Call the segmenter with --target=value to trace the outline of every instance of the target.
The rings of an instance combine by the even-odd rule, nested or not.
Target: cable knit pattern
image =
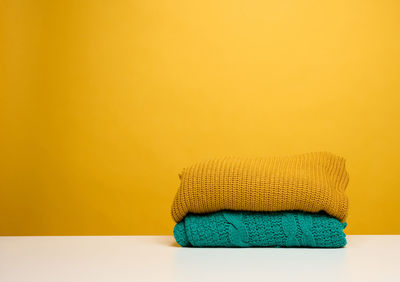
[[[249,237],[248,239],[248,234],[245,226],[243,223],[243,214],[241,213],[222,212],[222,214],[227,222],[230,224],[228,228],[230,242],[231,241],[235,246],[246,247],[250,246],[248,243]]]
[[[227,211],[221,211],[208,214],[189,214],[179,223],[174,227],[174,235],[176,240],[181,246],[208,247],[269,247],[273,246],[280,247],[332,247],[330,248],[342,247],[346,245],[346,236],[342,230],[347,226],[334,218],[322,213],[288,212],[249,212]]]
[[[281,217],[283,232],[284,232],[286,237],[287,237],[285,245],[289,247],[294,246],[300,246],[300,244],[296,237],[297,231],[297,222],[292,213],[284,213]]]
[[[291,211],[296,210],[316,213],[322,211],[344,222],[347,216],[348,200],[344,192],[348,182],[348,174],[345,168],[345,159],[326,152],[321,152],[292,156],[261,158],[245,158],[229,157],[201,162],[185,168],[180,175],[181,183],[172,206],[172,217],[177,222],[182,221],[188,212],[197,214],[215,212],[223,210],[250,211]],[[298,244],[290,234],[290,244]],[[284,219],[293,227],[290,218]],[[285,232],[297,232],[288,228]]]
[[[315,247],[316,245],[314,237],[311,231],[313,227],[312,218],[309,214],[304,214],[304,216],[299,217],[299,225],[302,230],[302,236],[301,241],[302,239],[303,244],[306,243],[310,244],[311,247]]]

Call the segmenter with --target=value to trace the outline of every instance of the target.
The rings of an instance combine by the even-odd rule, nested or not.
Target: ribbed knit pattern
[[[249,212],[227,211],[221,211],[214,213],[199,215],[189,214],[179,223],[174,227],[174,235],[178,244],[185,247],[274,247],[323,247],[334,248],[346,246],[346,236],[343,230],[346,226],[346,223],[342,223],[335,218],[319,213],[289,212]]]
[[[345,159],[326,152],[318,152],[292,156],[257,158],[226,157],[197,163],[184,169],[180,175],[181,183],[172,206],[172,217],[178,223],[189,213],[201,214],[225,210],[252,211],[282,211],[297,210],[309,212],[315,212],[324,211],[330,215],[344,222],[347,216],[348,206],[348,200],[344,192],[348,182],[348,174],[345,168]]]

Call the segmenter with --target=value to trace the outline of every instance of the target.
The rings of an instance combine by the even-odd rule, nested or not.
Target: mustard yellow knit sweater
[[[267,211],[276,211],[299,210],[309,212],[316,212],[323,211],[344,222],[347,216],[348,206],[348,200],[344,192],[348,182],[348,174],[345,168],[345,159],[326,152],[318,152],[292,156],[257,158],[226,157],[197,163],[184,169],[180,175],[181,183],[172,205],[172,217],[178,223],[189,213],[207,213],[222,210]]]

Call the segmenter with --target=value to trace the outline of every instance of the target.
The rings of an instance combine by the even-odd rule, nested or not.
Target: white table
[[[172,236],[110,236],[76,237],[0,237],[0,282],[18,281],[29,282],[38,281],[42,282],[87,281],[186,281],[309,281],[400,281],[400,236],[348,236],[347,248],[337,249],[251,248],[246,249],[234,248],[178,248]]]

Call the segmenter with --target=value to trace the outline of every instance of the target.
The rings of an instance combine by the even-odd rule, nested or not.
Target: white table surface
[[[256,248],[182,248],[177,246],[172,236],[99,236],[77,237],[0,237],[0,282],[23,281],[57,282],[72,281],[139,281],[203,281],[311,281],[400,281],[400,236],[355,236],[348,236],[347,248],[339,249]]]

